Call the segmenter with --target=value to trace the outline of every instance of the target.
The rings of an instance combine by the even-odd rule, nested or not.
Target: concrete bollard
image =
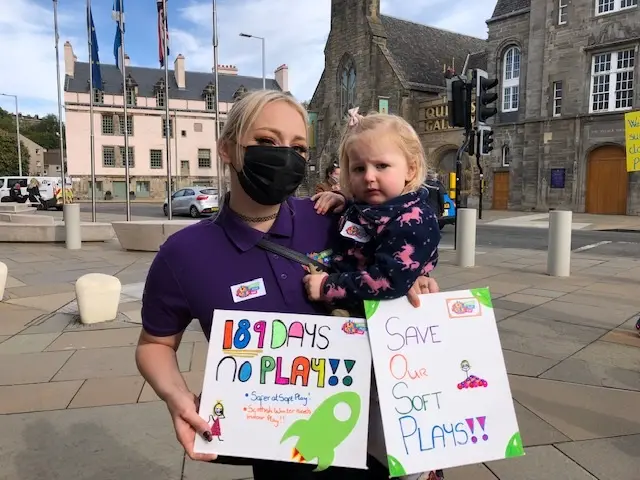
[[[468,208],[461,208],[456,212],[457,232],[457,239],[456,244],[457,260],[458,266],[465,267],[475,267],[476,235],[476,210]]]
[[[572,211],[549,211],[549,218],[548,250],[547,265],[547,273],[551,276],[566,277],[570,276],[571,252],[572,220]]]
[[[2,301],[4,297],[4,293],[8,278],[8,269],[7,265],[2,262],[0,262],[0,301]]]
[[[66,248],[72,250],[81,249],[81,232],[80,209],[80,204],[76,203],[70,203],[63,206],[65,230],[65,238]]]

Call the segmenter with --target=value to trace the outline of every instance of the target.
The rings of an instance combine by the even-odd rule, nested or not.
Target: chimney
[[[289,90],[288,79],[289,81],[288,74],[288,65],[284,64],[280,66],[275,70],[275,79],[277,83],[280,87],[283,92],[288,92]]]
[[[74,77],[75,67],[75,62],[78,60],[74,53],[72,46],[69,41],[66,41],[64,45],[64,54],[65,74],[72,78]]]
[[[234,75],[238,75],[238,70],[236,66],[234,65],[218,65],[218,73],[221,74]]]
[[[179,89],[186,89],[185,61],[185,57],[180,53],[176,58],[174,62],[174,74],[176,83]]]
[[[131,60],[130,62],[130,58],[128,54],[125,54],[124,59],[124,63],[126,67],[130,66]]]

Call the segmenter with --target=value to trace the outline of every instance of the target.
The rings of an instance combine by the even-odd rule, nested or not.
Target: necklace
[[[248,223],[260,223],[273,220],[277,218],[279,212],[276,212],[267,216],[259,217],[252,217],[246,216],[234,211],[235,215],[236,215],[242,220]]]

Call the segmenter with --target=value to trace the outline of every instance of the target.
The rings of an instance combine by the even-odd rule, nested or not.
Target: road
[[[574,230],[572,236],[572,251],[576,250],[595,254],[636,258],[640,258],[640,232],[617,232]],[[481,225],[477,225],[477,246],[482,247],[531,249],[543,251],[547,249],[548,231],[543,228],[509,227],[493,225]],[[162,205],[158,203],[131,203],[132,218],[165,218],[162,212]],[[98,222],[101,214],[108,214],[110,222],[117,214],[122,214],[122,220],[125,220],[125,203],[97,203]],[[452,248],[454,241],[454,226],[447,226],[443,231],[442,245],[446,248]],[[81,206],[81,212],[91,213],[91,204],[84,202]],[[189,217],[174,217],[179,220]]]

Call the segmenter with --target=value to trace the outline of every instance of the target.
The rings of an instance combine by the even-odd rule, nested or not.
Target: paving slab
[[[14,335],[20,332],[29,326],[30,323],[44,316],[47,312],[41,310],[5,303],[0,303],[0,335]]]
[[[538,356],[505,349],[503,347],[503,354],[508,373],[516,375],[536,377],[549,369],[553,366],[557,364],[558,360]]]
[[[185,462],[184,472],[181,480],[248,480],[253,478],[252,468],[247,466],[218,465],[204,462],[193,461],[187,458]]]
[[[61,313],[54,313],[45,315],[32,322],[28,328],[26,328],[20,332],[21,335],[25,335],[49,333],[60,333],[64,331],[70,323],[74,321],[74,317],[75,316]]]
[[[0,345],[0,355],[15,355],[17,354],[43,352],[61,333],[39,333],[41,334],[23,335],[15,335]]]
[[[487,463],[488,468],[501,480],[547,480],[551,479],[574,480],[599,480],[586,470],[552,446],[539,446],[525,449],[525,456]]]
[[[72,356],[75,352],[69,351],[67,352],[53,352],[31,353],[21,354],[18,359],[11,361],[5,360],[12,357],[6,356],[0,357],[0,385],[13,385],[37,383],[41,383],[50,381]]]
[[[640,470],[640,434],[621,437],[560,444],[556,447],[574,461],[600,479],[633,480],[638,479]]]
[[[563,361],[546,372],[540,378],[551,379],[583,384],[601,386],[640,391],[640,349],[631,346],[614,344],[600,341],[585,347],[570,358]]]
[[[92,349],[99,348],[133,346],[137,345],[140,332],[140,328],[121,328],[117,329],[86,331],[67,331],[61,334],[56,340],[48,346],[47,351]]]
[[[76,408],[128,404],[136,403],[140,394],[145,381],[141,376],[128,376],[124,377],[98,378],[86,380],[69,405],[69,408]]]
[[[514,401],[514,405],[523,441],[525,447],[544,445],[548,445],[559,442],[571,441],[570,439],[558,430],[525,407],[516,401]]]
[[[36,412],[65,409],[69,404],[83,383],[82,379],[74,381],[41,383],[36,383],[21,385],[16,385],[0,386],[0,431],[16,433],[12,430],[2,430],[3,419],[3,415],[19,413]],[[2,448],[0,448],[0,473],[4,474],[2,458]],[[1,437],[8,438],[12,438],[14,435],[2,435]],[[0,438],[0,446],[4,439]],[[2,476],[3,479],[7,477]]]
[[[561,299],[553,300],[542,305],[533,308],[528,311],[528,315],[544,319],[554,320],[579,325],[595,327],[609,330],[617,327],[623,323],[632,316],[638,313],[637,309],[629,307],[619,307],[614,303],[597,306],[593,305],[586,305],[580,302],[574,303],[562,301],[565,297],[561,297]]]
[[[63,479],[68,480],[176,480],[181,478],[183,451],[175,439],[175,435],[164,404],[154,404],[115,406],[78,409],[5,416],[0,416],[0,431],[13,433],[0,436],[0,462],[3,480]],[[210,478],[215,478],[215,468]]]
[[[601,341],[624,345],[627,345],[635,347],[640,348],[640,336],[635,328],[633,329],[617,329],[613,330],[602,337]],[[632,321],[636,319],[634,318]]]
[[[41,295],[8,300],[6,303],[37,309],[42,311],[51,312],[58,310],[59,308],[75,299],[75,292],[66,292],[64,293],[59,293],[47,295]]]
[[[535,378],[510,375],[509,380],[514,399],[572,440],[585,440],[626,435],[640,434],[640,417],[633,415],[640,403],[640,393],[601,387],[588,386]]]

